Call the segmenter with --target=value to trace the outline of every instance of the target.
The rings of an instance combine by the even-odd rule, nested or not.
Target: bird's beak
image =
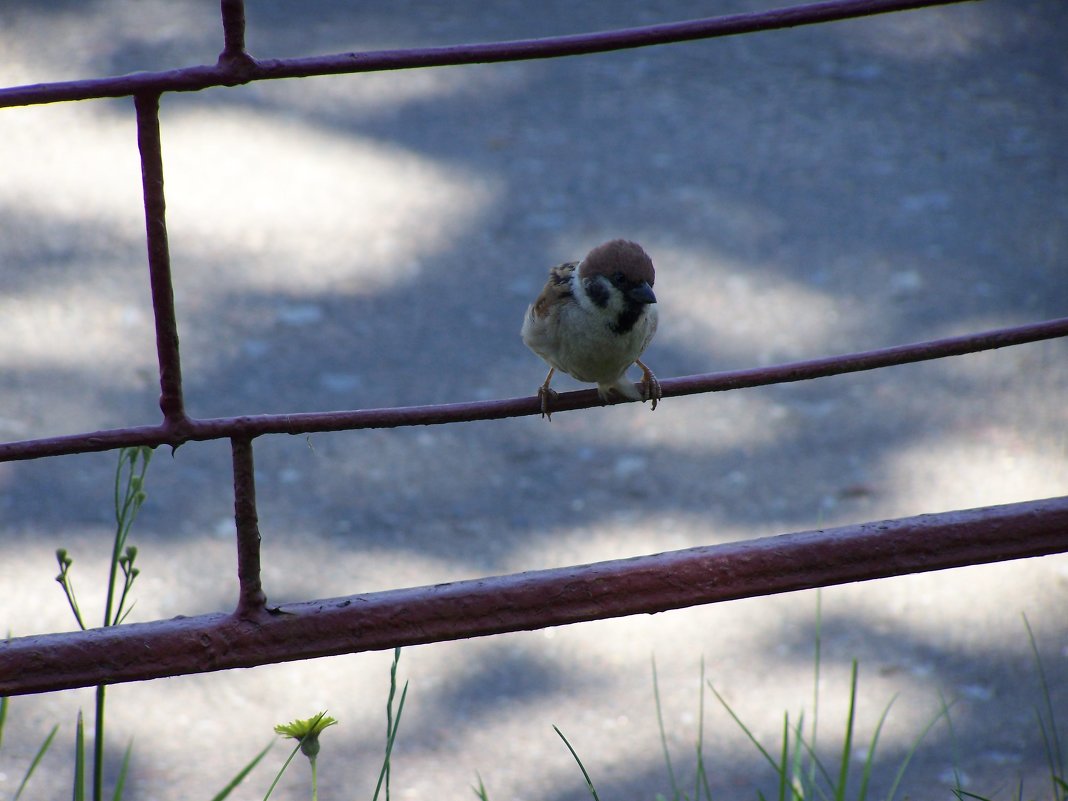
[[[634,287],[626,292],[627,296],[630,300],[644,304],[653,304],[657,302],[652,289],[648,283],[644,281],[639,285]]]

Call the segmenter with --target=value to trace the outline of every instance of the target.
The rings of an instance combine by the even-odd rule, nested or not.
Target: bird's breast
[[[576,308],[559,316],[555,360],[547,358],[550,363],[580,381],[600,383],[613,383],[624,371],[640,357],[655,331],[657,320],[655,306],[645,306],[626,332],[617,332],[613,326],[613,320],[607,315],[591,314]]]

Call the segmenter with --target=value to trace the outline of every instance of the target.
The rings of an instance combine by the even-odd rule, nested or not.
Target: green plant
[[[1040,695],[1040,703],[1035,705],[1034,711],[1044,749],[1050,777],[1051,791],[1049,798],[1053,801],[1066,801],[1068,797],[1068,775],[1065,771],[1065,752],[1062,746],[1045,669],[1033,630],[1025,614],[1023,619],[1032,653]],[[991,801],[986,796],[963,789],[961,773],[956,767],[955,757],[953,794],[958,800]],[[1022,777],[1015,791],[1014,801],[1025,801]],[[955,753],[957,749],[955,733],[947,709],[946,714]]]
[[[848,704],[842,747],[835,764],[831,765],[818,749],[819,687],[822,658],[822,617],[821,598],[817,592],[812,722],[807,724],[803,713],[793,723],[789,713],[784,713],[781,735],[774,752],[762,744],[710,681],[706,681],[704,663],[702,659],[696,751],[696,765],[692,795],[683,790],[678,782],[667,743],[667,734],[664,726],[655,660],[652,666],[654,697],[660,736],[673,801],[711,801],[712,795],[704,754],[704,720],[705,708],[704,689],[706,684],[721,705],[770,767],[775,781],[777,801],[804,801],[808,799],[843,801],[848,798],[864,801],[869,797],[873,766],[881,733],[895,699],[884,708],[875,728],[857,777],[850,771],[851,757],[856,736],[856,707],[859,667],[856,659],[852,662]],[[910,762],[929,731],[948,711],[949,706],[943,703],[943,708],[913,741],[883,799],[893,801]],[[855,792],[850,793],[851,779],[856,779]],[[657,801],[668,801],[662,794],[657,794]],[[758,791],[760,801],[766,801],[765,795]]]
[[[288,724],[275,725],[275,732],[284,737],[297,740],[297,744],[272,783],[265,797],[265,801],[269,798],[279,780],[298,750],[309,759],[312,781],[312,801],[318,801],[317,760],[320,749],[319,736],[327,728],[338,723],[336,719],[327,715],[325,710],[310,718],[294,720]]]
[[[130,591],[140,571],[135,565],[137,547],[126,544],[131,528],[146,498],[145,478],[153,450],[148,447],[121,448],[114,481],[115,532],[110,560],[103,626],[107,627],[121,624],[132,609],[125,607]],[[105,685],[98,685],[95,692],[93,770],[93,801],[101,801],[103,794],[103,765],[105,741]],[[70,572],[74,561],[65,548],[59,548],[56,553],[60,573],[55,578],[63,590],[76,621],[83,631],[87,628],[77,600]],[[132,746],[132,741],[126,750],[113,797],[117,799],[121,798],[128,770]],[[75,771],[75,797],[84,797],[84,771]],[[117,579],[121,569],[123,577],[122,588],[116,600]],[[77,760],[84,760],[83,743],[80,739],[77,748]],[[82,719],[79,713],[78,732],[83,738]]]
[[[1057,720],[1052,704],[1050,688],[1033,630],[1025,614],[1023,618],[1032,652],[1043,705],[1035,707],[1035,716],[1041,733],[1051,777],[1052,798],[1056,801],[1066,801],[1068,797],[1068,773],[1065,769],[1065,752],[1062,747],[1057,725]]]
[[[395,713],[393,704],[396,696],[397,680],[396,675],[400,657],[401,649],[396,647],[390,673],[390,687],[387,699],[386,712],[387,721],[385,754],[373,798],[376,801],[385,782],[386,801],[390,799],[391,756],[406,698],[408,684],[406,680]]]
[[[769,765],[777,782],[777,800],[782,801],[801,801],[812,798],[833,799],[837,801],[853,798],[863,801],[868,798],[872,770],[881,732],[893,704],[893,700],[886,706],[875,727],[861,770],[858,789],[854,795],[849,794],[850,760],[855,733],[855,715],[858,680],[858,664],[855,659],[852,663],[849,700],[842,747],[836,771],[830,770],[814,747],[816,736],[815,729],[806,729],[803,714],[795,725],[791,725],[789,713],[784,714],[781,743],[778,754],[774,756],[764,747],[716,689],[709,685],[720,703]],[[895,797],[909,765],[919,746],[931,729],[944,715],[948,707],[944,707],[924,728],[914,740],[898,768],[891,786],[883,797],[888,801]],[[764,801],[766,796],[758,792],[758,797]]]
[[[270,797],[285,771],[299,750],[307,756],[310,762],[312,775],[312,800],[317,801],[318,795],[317,772],[317,758],[320,748],[317,737],[328,727],[337,724],[336,719],[326,716],[325,711],[309,719],[295,720],[288,724],[275,726],[275,732],[281,736],[298,740],[297,744],[278,772],[264,797],[264,801]],[[396,647],[390,671],[390,686],[386,707],[387,724],[385,753],[373,797],[376,801],[384,786],[387,800],[390,796],[390,781],[392,753],[405,703],[408,687],[406,681],[396,706],[397,674],[401,649]]]
[[[654,699],[661,745],[672,790],[672,801],[700,801],[703,792],[705,800],[711,801],[712,795],[704,759],[704,722],[705,702],[704,689],[706,684],[704,659],[702,658],[700,668],[698,733],[695,745],[696,762],[693,797],[680,790],[668,746],[666,729],[664,725],[655,657],[652,661],[652,668]],[[657,801],[668,801],[662,794],[657,794]]]
[[[114,481],[113,494],[115,529],[110,558],[103,627],[121,625],[132,610],[133,604],[127,605],[132,587],[140,572],[135,564],[138,553],[137,547],[127,543],[135,520],[146,499],[145,479],[153,451],[147,447],[121,448]],[[92,761],[93,801],[101,801],[103,794],[103,765],[105,741],[105,685],[99,685],[95,692],[93,757]],[[87,627],[78,603],[71,575],[73,560],[66,549],[60,548],[56,553],[59,570],[56,580],[62,588],[77,623],[83,631]],[[73,796],[76,801],[85,799],[86,769],[84,719],[80,710],[76,724],[74,785]],[[263,758],[273,743],[271,743],[250,760],[211,801],[223,801]],[[112,794],[113,801],[118,801],[123,797],[132,754],[132,740],[126,747]],[[55,727],[31,767],[30,774],[56,733]],[[119,588],[120,572],[123,577]]]
[[[595,801],[600,801],[600,798],[590,776],[577,752],[570,742],[557,726],[553,724],[552,728],[563,742],[571,754],[583,776],[588,790]],[[478,787],[471,786],[476,796],[481,801],[489,801],[488,793],[480,776],[476,774],[478,781]]]

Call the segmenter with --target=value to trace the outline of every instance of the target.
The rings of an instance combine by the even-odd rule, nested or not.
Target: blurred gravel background
[[[995,0],[801,29],[562,60],[286,81],[163,97],[162,124],[171,243],[189,410],[195,417],[421,404],[533,394],[545,369],[518,339],[521,316],[549,267],[616,235],[641,241],[657,263],[661,327],[646,360],[661,378],[860,350],[1068,315],[1068,7],[1060,0]],[[266,590],[274,603],[591,561],[853,522],[1060,495],[1068,489],[1068,341],[794,385],[604,409],[450,427],[259,439],[256,448]],[[395,758],[392,790],[398,799],[469,799],[478,772],[494,801],[580,801],[589,793],[551,724],[559,725],[580,753],[604,799],[649,799],[670,791],[657,732],[649,661],[656,657],[668,739],[680,776],[691,776],[701,668],[770,748],[788,711],[811,718],[816,594],[802,593],[637,618],[405,650],[400,674],[412,682]],[[159,420],[132,100],[0,110],[0,437],[12,440]],[[1063,726],[1068,701],[1068,559],[1062,556],[824,590],[820,742],[832,754],[840,747],[851,659],[860,660],[858,765],[880,712],[896,697],[874,764],[880,793],[943,697],[954,700],[953,729],[934,727],[904,784],[911,799],[948,798],[955,765],[970,790],[998,799],[1049,797],[1049,776],[1033,707],[1040,694],[1022,616],[1033,625]],[[321,798],[370,798],[382,749],[389,654],[370,654],[115,687],[108,693],[111,765],[134,739],[129,800],[210,798],[283,722],[327,709],[342,722],[323,736]],[[547,36],[771,7],[763,2],[259,2],[249,3],[249,51],[267,57]],[[84,611],[100,618],[115,453],[0,465],[0,629],[19,635],[73,627],[55,575],[54,548],[68,547]],[[13,85],[214,62],[222,42],[214,1],[7,2],[0,9],[0,84]],[[134,533],[141,569],[132,621],[231,609],[236,599],[229,445],[222,441],[157,453],[148,478],[149,498]],[[69,797],[75,711],[91,708],[91,690],[13,699],[0,758],[0,795],[12,795],[33,752],[56,721],[62,730],[25,798]],[[708,707],[705,736],[711,787],[725,801],[771,792],[765,764],[721,708]],[[233,797],[261,799],[281,749]],[[307,766],[295,764],[275,798],[306,798]]]

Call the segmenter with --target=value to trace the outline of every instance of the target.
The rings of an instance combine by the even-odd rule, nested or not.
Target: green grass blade
[[[672,790],[672,796],[675,801],[679,800],[681,796],[670,756],[663,719],[655,656],[652,660],[652,669],[654,696],[658,724],[662,748]]]
[[[797,736],[797,747],[803,749],[809,760],[810,768],[807,775],[803,775],[804,785],[808,794],[805,798],[812,799],[817,791],[820,798],[826,801],[832,801],[827,789],[818,782],[816,778],[821,777],[827,788],[833,788],[834,783],[829,771],[812,747],[803,737],[803,731],[800,725],[796,728]]]
[[[121,801],[124,790],[126,778],[127,778],[133,743],[131,739],[125,751],[122,763],[112,797],[113,801]]]
[[[562,740],[572,755],[579,767],[587,784],[588,789],[595,801],[600,801],[599,797],[589,775],[577,753],[570,743],[557,726],[553,725],[554,730]]]
[[[0,745],[2,745],[4,725],[6,720],[9,700],[7,697],[0,697]],[[11,641],[11,631],[8,630],[5,637],[5,641]]]
[[[85,801],[85,764],[84,741],[84,722],[82,713],[79,709],[76,727],[74,776],[73,795],[73,801]]]
[[[949,711],[951,705],[947,703],[940,690],[939,695],[941,706],[941,710],[946,719],[947,731],[948,731],[953,762],[954,785],[957,789],[961,787],[961,777],[959,768],[960,758],[959,744],[957,738],[955,729]]]
[[[276,742],[272,740],[248,763],[244,766],[224,788],[211,799],[211,801],[223,801],[247,776],[258,764],[265,756]]]
[[[56,724],[41,745],[30,764],[13,798],[13,801],[18,801],[19,798],[41,760],[49,748],[59,728],[58,724]]]
[[[779,801],[786,801],[786,795],[787,789],[790,785],[788,778],[787,766],[789,761],[789,735],[790,733],[788,712],[784,716],[781,754],[781,758],[779,770],[779,780],[778,797]]]
[[[702,758],[698,760],[697,770],[698,776],[697,778],[698,786],[703,788],[706,801],[712,801],[712,793],[707,772]],[[699,793],[694,801],[700,801]]]
[[[772,768],[778,772],[779,767],[766,749],[762,746],[749,729],[710,682],[707,684],[719,702],[745,734],[750,741],[758,750]]]
[[[817,588],[816,593],[816,609],[814,655],[814,675],[813,698],[812,729],[811,744],[813,752],[817,749],[818,743],[819,686],[822,660],[822,597],[821,590]],[[809,777],[814,780],[814,773]]]
[[[803,711],[799,716],[797,724],[793,727],[792,732],[794,740],[793,751],[790,761],[789,774],[791,778],[794,797],[805,798],[811,798],[815,786],[814,775],[814,768],[806,771],[804,760],[806,744],[804,740],[804,716]]]
[[[472,786],[472,789],[476,796],[481,801],[489,801],[488,794],[482,779],[480,775],[476,773],[476,776],[478,780],[478,787]]]
[[[298,741],[291,753],[277,774],[264,797],[264,801],[268,800],[286,770],[300,749],[300,742]]]
[[[705,772],[703,752],[704,736],[705,690],[705,663],[703,655],[700,664],[698,735],[696,745],[696,769],[694,783],[694,801],[700,801],[702,785],[705,790],[706,795],[711,801],[707,776]]]
[[[1043,719],[1042,710],[1036,709],[1051,775],[1054,799],[1064,799],[1063,786],[1058,789],[1057,776],[1065,776],[1064,761],[1064,753],[1062,749],[1051,699],[1051,695],[1042,660],[1033,631],[1026,615],[1023,617],[1029,640],[1044,702],[1045,719]],[[1048,719],[1048,730],[1046,723]]]
[[[856,707],[856,696],[858,672],[858,663],[855,658],[852,662],[850,689],[850,697],[848,709],[847,722],[838,779],[838,783],[835,788],[835,801],[845,801],[848,778],[848,774],[854,731]]]
[[[959,788],[959,773],[957,769],[956,750],[956,740],[949,711],[955,702],[948,704],[942,696],[940,711],[933,717],[915,739],[900,766],[886,796],[886,801],[892,801],[912,759],[918,750],[919,746],[940,719],[945,718],[950,731],[950,738],[953,744],[954,760],[954,772],[956,784]]]
[[[857,797],[857,801],[865,801],[870,781],[872,769],[874,764],[874,758],[877,748],[880,735],[891,708],[896,700],[897,695],[895,694],[885,708],[882,713],[873,734],[871,743],[866,756],[863,769],[860,786]]]
[[[818,778],[822,778],[827,787],[833,787],[833,782],[829,772],[814,750],[811,744],[804,738],[804,721],[802,715],[797,724],[792,730],[795,739],[793,755],[790,768],[792,781],[793,799],[805,799],[809,801],[817,797],[826,801],[832,801],[827,789],[819,783]],[[808,759],[808,771],[804,769],[804,757]]]

